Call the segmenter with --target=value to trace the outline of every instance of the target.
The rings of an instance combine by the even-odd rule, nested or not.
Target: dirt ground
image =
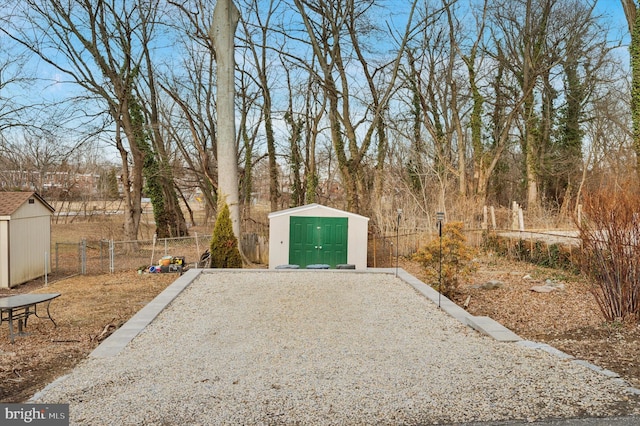
[[[135,271],[109,275],[72,277],[44,286],[43,280],[36,280],[10,290],[0,289],[0,297],[24,293],[62,293],[50,303],[50,312],[58,327],[49,320],[30,316],[26,329],[28,336],[16,337],[14,345],[10,343],[7,321],[2,323],[0,329],[0,402],[24,402],[56,378],[65,374],[88,355],[100,342],[126,321],[178,277],[174,273],[138,275]]]
[[[487,315],[500,322],[524,338],[547,343],[567,353],[617,372],[634,386],[640,387],[640,366],[634,360],[640,348],[640,330],[639,326],[609,325],[604,323],[586,284],[577,277],[523,263],[516,263],[497,258],[486,257],[480,260],[478,270],[470,280],[461,287],[457,302],[462,305],[468,300],[468,310],[475,315]],[[42,281],[35,281],[11,290],[0,290],[0,296],[30,292],[47,293],[59,292],[63,295],[51,302],[51,314],[59,326],[54,327],[50,320],[30,317],[27,330],[31,335],[16,338],[15,344],[9,343],[8,326],[4,322],[0,328],[0,402],[23,402],[56,378],[66,373],[82,360],[106,337],[178,277],[174,274],[137,274],[135,271],[101,276],[77,276],[52,283],[45,287]],[[532,286],[544,284],[547,280],[564,285],[564,289],[548,293],[537,293],[531,290]],[[400,266],[422,279],[422,269],[415,263],[403,261]],[[503,284],[498,288],[490,290],[480,287],[492,279]]]

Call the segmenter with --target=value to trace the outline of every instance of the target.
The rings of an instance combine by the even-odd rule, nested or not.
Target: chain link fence
[[[176,238],[155,238],[151,240],[124,241],[104,240],[83,240],[78,243],[56,243],[54,249],[54,259],[52,259],[52,272],[57,276],[69,276],[77,274],[99,274],[142,269],[158,264],[160,258],[168,256],[185,258],[185,265],[192,268],[199,260],[203,252],[208,249],[210,243],[211,235],[197,235],[193,236]]]
[[[100,274],[124,271],[132,271],[158,264],[163,256],[184,257],[186,266],[191,268],[195,267],[203,253],[209,248],[211,235],[196,235],[187,237],[129,241],[97,240],[83,240],[78,243],[56,243],[52,250],[51,269],[56,278],[66,277],[78,274]],[[439,237],[437,233],[430,230],[408,232],[402,228],[397,233],[385,235],[370,234],[368,244],[368,267],[390,267],[394,265],[396,256],[410,256],[432,240]],[[494,231],[493,234],[500,236],[501,241],[510,240],[505,246],[510,254],[515,251],[515,246],[531,246],[541,253],[539,257],[546,254],[550,263],[563,256],[555,253],[556,245],[564,245],[573,236],[563,234],[541,233],[515,233],[508,231]],[[240,241],[244,253],[250,261],[260,264],[268,264],[268,239],[256,234],[245,234]],[[482,229],[465,229],[466,244],[479,249],[487,243],[487,231]],[[551,247],[539,248],[541,238],[547,239],[554,237],[562,238],[562,244],[556,241],[548,242]],[[569,257],[573,254],[570,250]]]
[[[211,235],[195,235],[187,237],[129,241],[99,240],[83,240],[78,243],[56,243],[53,250],[52,271],[57,278],[79,274],[99,274],[137,270],[157,264],[163,256],[184,257],[186,266],[193,268],[210,245]],[[410,256],[439,235],[431,230],[410,230],[400,229],[397,234],[381,235],[370,234],[368,244],[368,267],[389,267],[395,264],[395,255]],[[240,242],[244,253],[250,261],[260,264],[268,264],[268,239],[257,234],[244,234]],[[479,248],[483,242],[483,235],[486,231],[479,229],[465,229],[467,244]]]
[[[53,249],[52,272],[57,278],[66,277],[78,274],[100,274],[145,269],[153,265],[158,265],[160,259],[165,256],[184,257],[184,266],[192,268],[196,266],[202,255],[210,247],[211,235],[200,235],[196,234],[192,236],[173,238],[155,238],[151,240],[122,241],[106,240],[83,240],[77,243],[58,242]],[[268,241],[264,238],[255,234],[243,235],[241,242],[244,253],[250,261],[258,263],[268,263]]]
[[[391,267],[395,265],[397,255],[404,257],[410,257],[423,247],[439,236],[438,232],[431,229],[425,229],[419,230],[413,229],[409,230],[401,228],[396,233],[384,235],[378,235],[370,233],[368,240],[368,258],[367,262],[369,267]],[[464,233],[466,240],[466,244],[472,247],[478,248],[482,246],[486,230],[480,229],[465,229]]]

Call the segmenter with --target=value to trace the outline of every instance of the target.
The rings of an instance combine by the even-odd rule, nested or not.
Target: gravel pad
[[[394,275],[332,271],[268,271],[262,272],[215,272],[202,274],[116,357],[84,360],[69,376],[42,394],[40,402],[70,404],[71,424],[169,425],[274,424],[328,425],[441,423],[517,419],[529,421],[545,418],[559,418],[639,412],[637,404],[625,391],[624,385],[590,369],[541,351],[492,340],[458,323]]]

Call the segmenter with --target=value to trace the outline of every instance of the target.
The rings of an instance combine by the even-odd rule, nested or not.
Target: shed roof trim
[[[31,198],[35,198],[39,201],[52,212],[56,210],[50,205],[36,192],[0,192],[0,216],[10,216],[20,208],[25,203]]]
[[[289,215],[288,216],[296,215],[294,214],[314,209],[323,210],[327,210],[337,214],[345,215],[351,217],[369,220],[369,218],[353,213],[341,210],[334,208],[321,205],[316,203],[306,205],[297,207],[295,207],[279,211],[269,213],[268,216],[269,220],[274,217]]]

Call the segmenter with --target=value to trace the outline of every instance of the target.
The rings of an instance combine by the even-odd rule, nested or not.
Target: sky
[[[623,63],[628,64],[628,45],[629,37],[626,20],[622,6],[621,0],[597,0],[596,7],[596,14],[600,14],[606,17],[610,22],[610,26],[612,29],[612,39],[622,39],[624,45],[618,49],[620,55],[624,58]],[[68,94],[73,90],[69,84],[59,84],[61,77],[57,71],[53,71],[49,78],[49,81],[41,92],[41,96],[55,97],[61,94]],[[408,4],[407,0],[399,0],[398,4]],[[47,67],[41,67],[42,71]],[[58,80],[58,84],[54,83]]]
[[[601,14],[610,17],[613,28],[620,28],[624,33],[625,40],[626,40],[628,44],[629,38],[627,23],[622,6],[621,0],[597,0],[595,10],[597,14]]]

